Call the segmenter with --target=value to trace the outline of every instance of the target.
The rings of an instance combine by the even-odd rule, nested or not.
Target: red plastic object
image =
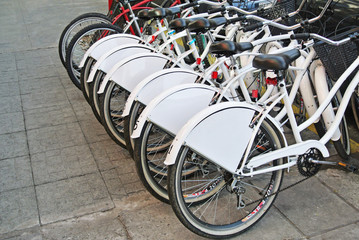
[[[201,58],[197,58],[196,61],[197,65],[200,65],[201,63]]]
[[[259,90],[255,89],[253,90],[252,91],[252,97],[254,98],[258,98],[258,91]]]
[[[266,84],[269,85],[277,85],[277,78],[272,78],[268,77],[266,80]]]
[[[217,71],[213,71],[212,74],[212,79],[217,79],[218,77],[218,72]]]

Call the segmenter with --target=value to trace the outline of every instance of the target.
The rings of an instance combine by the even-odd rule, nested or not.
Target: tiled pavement
[[[40,0],[24,1],[16,0],[10,1],[0,0],[0,162],[0,239],[197,239],[201,239],[187,230],[177,220],[169,206],[158,201],[145,191],[136,174],[133,162],[127,152],[112,141],[95,118],[80,91],[73,86],[59,60],[57,52],[57,44],[61,31],[69,21],[82,13],[93,11],[105,12],[107,2],[98,0],[64,0],[60,1]],[[322,171],[315,177],[280,194],[273,208],[256,226],[241,236],[242,239],[359,239],[359,176],[339,169],[328,169]],[[286,175],[285,184],[289,184],[299,178],[295,170]]]

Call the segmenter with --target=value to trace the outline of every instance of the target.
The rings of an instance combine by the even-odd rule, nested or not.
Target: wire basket
[[[296,0],[278,0],[276,4],[272,7],[264,10],[259,10],[259,12],[257,15],[266,19],[274,20],[275,19],[286,16],[287,14],[296,10]],[[271,34],[274,35],[278,35],[284,33],[286,33],[286,31],[272,26],[270,26]],[[287,25],[291,25],[295,24],[295,17],[291,17],[286,19],[279,22],[280,23]]]
[[[357,47],[355,43],[351,41],[347,42],[347,43],[337,46],[330,45],[323,42],[319,42],[314,45],[314,48],[319,58],[322,62],[325,68],[328,75],[333,81],[337,81],[344,72],[354,61],[358,55],[358,51]],[[359,26],[353,29],[340,34],[330,38],[330,39],[335,40],[339,40],[344,38],[355,32],[359,31]],[[359,69],[357,68],[351,76],[350,74],[349,81],[354,77],[354,73]]]

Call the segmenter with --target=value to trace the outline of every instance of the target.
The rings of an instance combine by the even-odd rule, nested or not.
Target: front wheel
[[[273,203],[280,188],[283,175],[283,170],[276,171],[255,175],[251,177],[243,177],[237,176],[227,171],[212,161],[197,153],[187,146],[182,146],[174,165],[169,166],[169,194],[170,202],[175,213],[181,222],[189,229],[195,233],[204,237],[215,238],[223,238],[232,237],[245,231],[251,227],[263,217]],[[279,138],[274,129],[268,122],[264,121],[259,130],[250,151],[250,157],[271,151],[284,146],[283,141]],[[283,164],[283,159],[278,159],[265,166],[261,166],[261,169],[277,165]],[[195,165],[199,169],[191,174],[186,174],[188,166],[193,169]]]

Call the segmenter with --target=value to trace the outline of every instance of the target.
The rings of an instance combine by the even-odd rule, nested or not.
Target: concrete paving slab
[[[20,132],[5,134],[0,135],[0,160],[3,159],[18,157],[23,156],[27,156],[29,153],[27,144],[27,140],[25,132],[21,131],[23,132]]]
[[[335,193],[345,200],[346,202],[350,204],[358,210],[359,210],[359,179],[358,175],[341,169],[335,169],[331,168],[318,173],[318,178]]]
[[[8,233],[2,234],[0,234],[0,239],[9,240],[43,240],[40,227],[39,226],[37,227],[28,228],[24,230],[13,231]]]
[[[120,179],[116,170],[117,169],[112,169],[105,171],[101,172],[101,174],[104,180],[110,195],[111,195],[111,197],[114,201],[115,202],[127,196],[127,193]]]
[[[1,81],[0,86],[0,97],[7,97],[17,95],[21,94],[20,93],[20,91],[18,82],[8,82],[2,83]]]
[[[36,185],[52,182],[59,180],[68,179],[73,177],[85,175],[90,173],[94,173],[98,171],[96,164],[88,145],[84,145],[80,146],[76,146],[54,150],[49,151],[35,154],[31,155],[31,162],[33,170],[34,180]]]
[[[17,189],[0,193],[0,213],[1,211],[0,220],[0,234],[17,230],[33,227],[39,225],[39,218],[37,209],[36,198],[34,188],[33,186],[29,187]]]
[[[30,158],[27,156],[22,156],[24,157],[13,158],[2,160],[0,160],[0,193],[6,191],[32,186],[33,185],[32,172],[30,162]]]
[[[22,112],[13,112],[15,113],[10,113],[0,114],[0,134],[15,133],[13,132],[25,131],[24,117]]]
[[[275,205],[285,216],[307,236],[311,236],[328,231],[337,227],[352,223],[359,220],[359,212],[323,185],[314,177],[279,194],[277,199]]]
[[[64,124],[77,122],[76,116],[70,104],[63,105],[57,105],[53,106],[34,109],[29,110],[24,112],[26,128],[29,130],[39,128],[54,126]]]
[[[30,130],[28,132],[28,141],[30,153],[33,154],[47,151],[69,147],[77,146],[81,146],[86,143],[80,127],[78,123],[68,123],[66,124],[60,125],[42,128]]]
[[[59,89],[63,89],[63,87],[59,78],[60,77],[55,76],[53,77],[47,77],[41,78],[29,79],[25,81],[19,81],[18,85],[20,86],[20,91],[22,95],[26,94],[30,94],[34,92],[39,93],[41,93],[53,91]]]
[[[19,94],[18,96],[14,96],[0,97],[0,103],[1,101],[0,108],[0,114],[17,112],[21,112],[22,110],[21,100]]]
[[[105,185],[99,173],[94,173],[82,176],[55,182],[36,186],[36,190],[41,224],[46,224],[81,216],[92,213],[105,211],[113,208],[114,205],[108,193]]]
[[[18,81],[18,74],[16,70],[10,70],[8,71],[0,71],[1,77],[2,77],[1,80],[3,83],[8,82],[14,82]],[[0,67],[2,64],[3,63],[0,63]]]
[[[316,237],[310,238],[312,240],[335,240],[339,239],[354,240],[358,239],[359,233],[359,225],[358,223],[356,224],[351,224],[328,232]]]
[[[3,73],[9,71],[14,71],[16,70],[16,66],[15,53],[0,53],[0,72]],[[4,82],[3,79],[2,82]]]
[[[80,240],[84,239],[89,240],[96,240],[100,239],[105,240],[128,240],[125,227],[121,224],[115,211],[109,211],[107,212],[91,214],[86,216],[57,223],[47,225],[42,228],[42,235],[43,239],[63,239]]]
[[[92,143],[102,141],[112,140],[111,139],[104,128],[98,121],[94,116],[93,118],[91,118],[87,121],[81,121],[79,122],[82,129],[84,133],[86,139],[88,143]]]
[[[23,106],[23,110],[26,111],[34,109],[50,107],[58,105],[65,105],[69,104],[69,102],[65,94],[64,89],[53,89],[52,91],[44,92],[33,92],[29,94],[23,95],[21,95]]]
[[[90,118],[96,118],[93,116],[93,112],[91,108],[87,102],[83,99],[83,100],[75,102],[71,102],[71,104],[74,110],[76,116],[79,121],[86,121]],[[70,84],[72,85],[71,88],[73,88],[74,87],[72,83]],[[68,81],[70,81],[69,78]]]
[[[19,81],[25,81],[30,79],[45,78],[50,78],[57,77],[57,74],[55,65],[43,65],[39,64],[39,65],[30,68],[26,68],[20,69],[18,71],[18,77]]]
[[[89,144],[91,150],[96,161],[98,165],[99,170],[102,171],[113,169],[118,167],[122,173],[134,172],[134,162],[126,150],[121,147],[111,140],[107,140],[105,141],[97,142]]]

